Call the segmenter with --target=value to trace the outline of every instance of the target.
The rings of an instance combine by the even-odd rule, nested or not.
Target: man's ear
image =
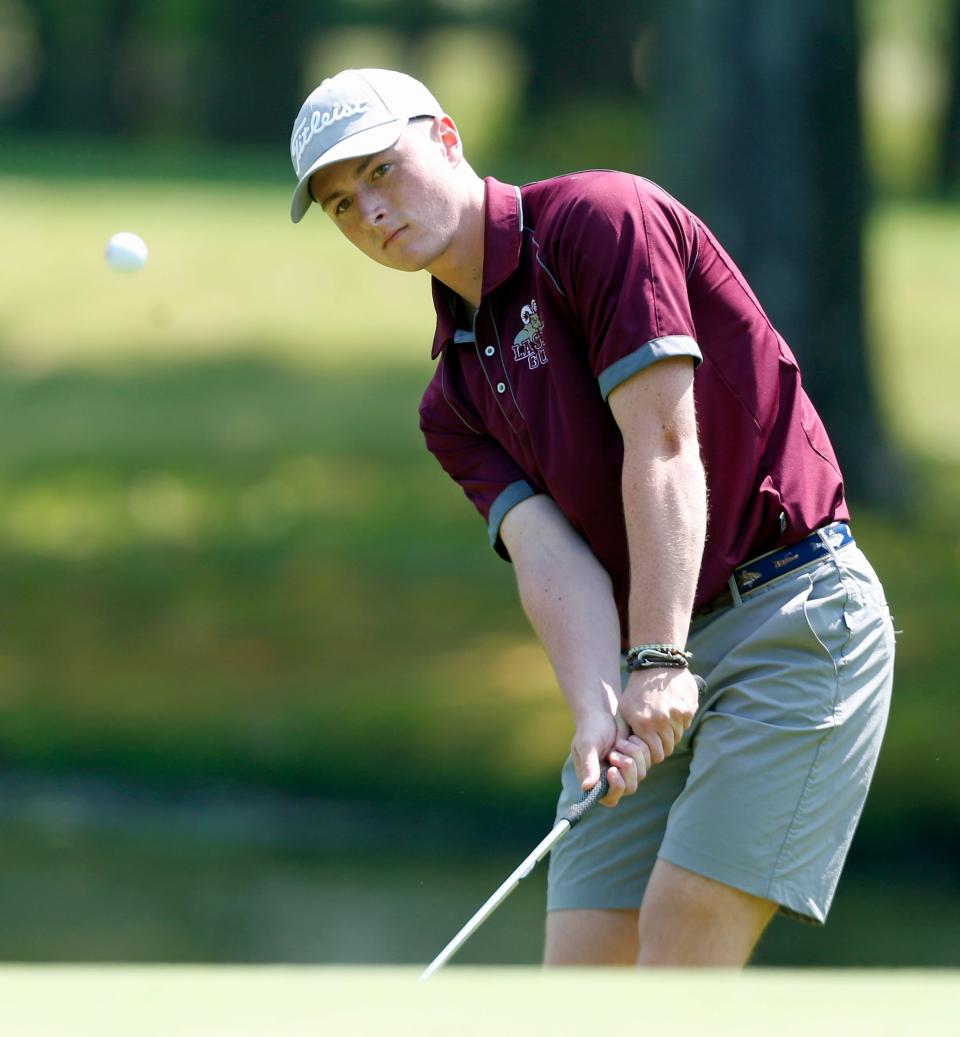
[[[450,116],[444,115],[436,120],[432,129],[432,133],[442,146],[448,161],[452,166],[458,166],[463,159],[463,147],[458,128]]]

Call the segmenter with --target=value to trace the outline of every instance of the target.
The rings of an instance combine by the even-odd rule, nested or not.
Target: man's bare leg
[[[691,966],[741,967],[746,964],[759,938],[776,911],[777,905],[694,873],[661,859],[656,862],[640,913],[628,910],[568,910],[551,912],[547,915],[545,961],[547,966],[594,965]]]
[[[548,966],[606,965],[635,965],[639,948],[638,935],[638,910],[559,910],[547,913],[544,963]]]
[[[650,877],[641,909],[639,923],[639,965],[741,967],[746,964],[757,942],[778,908],[775,903],[743,892],[675,865],[659,858]]]

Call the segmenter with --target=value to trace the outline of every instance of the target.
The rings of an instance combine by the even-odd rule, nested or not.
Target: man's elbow
[[[698,462],[700,458],[698,439],[695,426],[691,427],[690,423],[672,422],[661,425],[656,440],[655,452],[666,461],[675,459],[691,461],[694,457]]]
[[[695,424],[691,423],[666,421],[648,426],[642,433],[624,438],[625,458],[635,457],[639,461],[656,464],[702,466],[701,458]]]
[[[693,366],[689,358],[673,358],[661,362],[629,379],[612,391],[608,402],[623,439],[625,452],[645,455],[652,460],[684,458],[699,454],[693,382]]]

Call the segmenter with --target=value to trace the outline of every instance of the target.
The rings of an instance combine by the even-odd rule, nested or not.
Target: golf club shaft
[[[610,789],[604,768],[596,785],[571,806],[548,834],[498,888],[424,971],[419,978],[421,982],[427,979],[453,956],[463,944],[506,898],[520,882],[550,850]]]
[[[569,822],[565,819],[558,822],[554,828],[497,889],[469,920],[466,924],[421,974],[420,981],[426,980],[437,970],[442,967],[510,894],[522,880],[530,874],[535,866],[549,851],[552,847],[571,827]]]
[[[421,982],[427,979],[450,959],[456,952],[510,894],[520,881],[529,875],[535,866],[550,850],[609,790],[606,768],[602,767],[599,781],[575,803],[566,812],[551,831],[497,889],[423,972],[420,977]],[[695,675],[701,707],[706,689],[706,685],[702,678]]]

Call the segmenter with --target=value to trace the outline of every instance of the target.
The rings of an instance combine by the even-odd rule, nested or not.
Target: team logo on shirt
[[[519,313],[524,327],[515,337],[513,347],[513,353],[515,361],[526,360],[530,369],[533,370],[548,362],[543,331],[543,321],[538,312],[538,307],[535,300],[531,300],[529,304],[524,305]]]

